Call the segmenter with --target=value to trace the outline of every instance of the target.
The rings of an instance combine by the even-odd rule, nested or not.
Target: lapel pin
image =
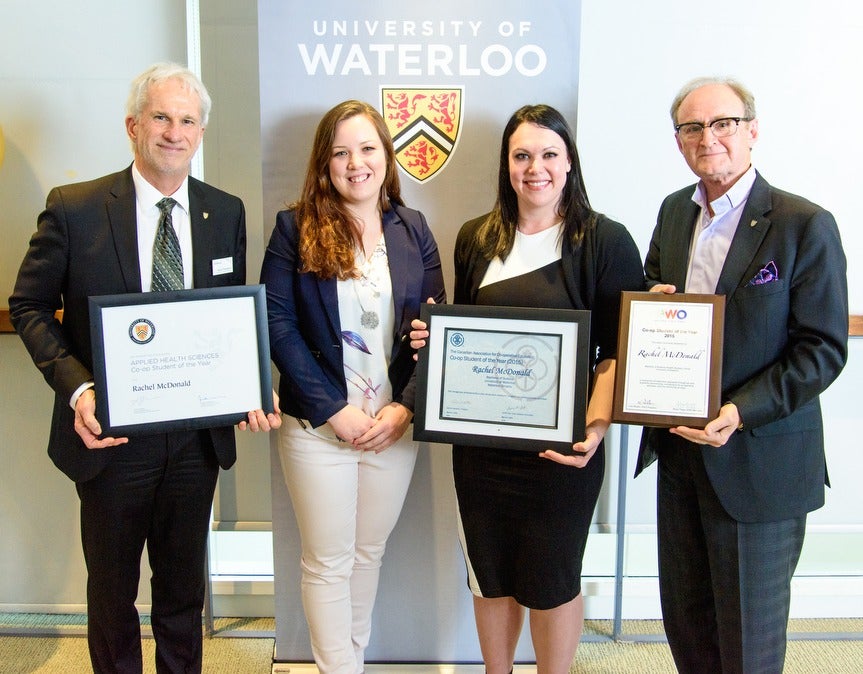
[[[205,220],[208,219],[209,215],[209,213],[207,212],[203,212],[203,217]],[[754,225],[754,220],[753,223]]]
[[[755,219],[753,219],[750,224],[750,227],[755,227],[757,223],[757,220]],[[206,213],[205,216],[206,218]]]

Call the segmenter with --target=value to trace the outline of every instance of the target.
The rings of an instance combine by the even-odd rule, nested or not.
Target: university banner
[[[441,0],[427,3],[381,0],[375,2],[258,0],[264,231],[270,234],[277,212],[299,196],[317,123],[328,109],[346,99],[361,99],[375,106],[383,115],[395,144],[405,204],[424,213],[438,242],[448,293],[452,294],[452,253],[460,224],[491,209],[495,199],[501,134],[509,116],[523,104],[546,103],[558,108],[575,127],[577,105],[581,0],[556,0],[532,6],[515,0]],[[436,538],[432,522],[452,522],[451,475],[447,466],[449,447],[435,446],[429,456],[421,455],[401,520],[394,535],[411,538],[406,546],[392,540],[385,561],[368,660],[471,661],[479,658],[470,602],[453,526]],[[276,652],[278,661],[307,660],[311,657],[299,593],[299,542],[277,455],[273,451],[272,468],[276,614]],[[404,588],[397,578],[420,580],[422,585]]]
[[[488,210],[493,205],[501,131],[507,119],[520,105],[545,102],[560,109],[574,127],[577,107],[580,1],[562,0],[532,6],[513,0],[479,0],[469,4],[448,0],[424,4],[384,0],[360,5],[342,0],[314,3],[259,0],[259,37],[264,199],[264,214],[274,224],[275,212],[297,197],[305,171],[314,131],[322,114],[338,102],[354,97],[375,105],[387,121],[396,146],[406,204],[423,211],[438,239],[446,271],[451,269],[451,245],[461,223]]]

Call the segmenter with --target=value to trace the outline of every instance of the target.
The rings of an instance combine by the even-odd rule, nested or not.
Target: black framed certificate
[[[621,302],[613,416],[615,422],[661,427],[685,426],[702,428],[718,415],[720,404],[725,297],[721,295],[697,294],[673,294],[625,291],[621,295]]]
[[[246,418],[249,411],[262,408],[267,414],[273,411],[272,382],[264,285],[253,285],[188,290],[97,296],[89,298],[94,377],[98,419],[106,436],[126,436],[174,430],[188,430],[232,425]]]
[[[414,420],[414,439],[427,441],[533,451],[551,449],[571,455],[573,443],[584,439],[589,377],[589,345],[590,311],[583,311],[487,306],[422,304],[420,317],[428,326],[429,336],[426,346],[418,351],[416,406]]]

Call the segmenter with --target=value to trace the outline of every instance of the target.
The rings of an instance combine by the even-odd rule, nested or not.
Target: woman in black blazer
[[[501,139],[497,200],[491,212],[464,223],[457,236],[454,254],[455,280],[453,299],[456,304],[590,310],[590,390],[584,439],[574,443],[571,455],[454,444],[453,467],[462,545],[485,668],[489,674],[510,673],[522,625],[528,612],[538,674],[562,674],[569,671],[583,628],[582,563],[587,537],[604,474],[604,439],[611,417],[621,291],[645,289],[639,250],[624,226],[594,211],[589,204],[572,132],[561,113],[548,105],[526,105],[511,115]],[[428,336],[424,322],[416,321],[412,339],[421,347]]]
[[[403,205],[392,142],[382,117],[372,106],[358,101],[345,101],[327,112],[318,125],[301,198],[280,214],[265,255],[261,278],[267,289],[270,340],[273,359],[281,375],[279,389],[283,410],[296,419],[283,424],[278,449],[302,540],[302,596],[316,663],[322,674],[356,674],[363,671],[381,562],[388,537],[398,519],[414,467],[418,447],[411,437],[415,382],[413,353],[408,339],[411,324],[424,300],[446,301],[437,245],[422,214]]]

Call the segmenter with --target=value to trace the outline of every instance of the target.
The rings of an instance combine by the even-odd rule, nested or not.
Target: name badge
[[[226,258],[214,259],[212,261],[212,274],[215,276],[233,272],[233,257],[224,257]]]

